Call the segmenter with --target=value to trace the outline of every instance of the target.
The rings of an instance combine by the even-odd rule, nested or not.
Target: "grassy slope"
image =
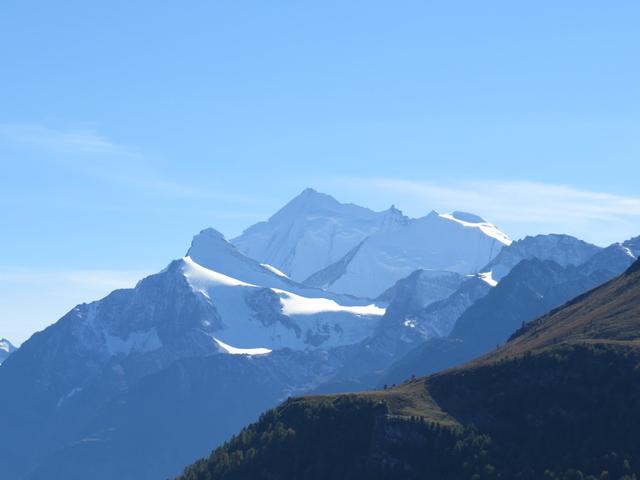
[[[443,411],[433,399],[425,386],[425,379],[414,379],[386,390],[372,391],[354,394],[315,395],[297,398],[292,400],[307,403],[311,405],[316,405],[320,403],[333,402],[345,396],[363,398],[375,402],[383,402],[387,407],[390,415],[401,417],[423,417],[446,426],[454,426],[458,425],[455,419]]]

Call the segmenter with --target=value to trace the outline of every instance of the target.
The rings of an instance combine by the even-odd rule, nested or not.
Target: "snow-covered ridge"
[[[239,253],[220,236],[207,232],[196,237],[197,249],[189,249],[209,263],[224,269],[224,273],[202,265],[189,256],[174,261],[161,272],[143,279],[132,289],[118,290],[101,300],[76,307],[63,319],[62,326],[53,329],[59,332],[70,327],[74,341],[67,342],[70,349],[94,354],[100,362],[108,362],[110,358],[146,355],[169,359],[184,355],[234,354],[261,355],[277,349],[310,350],[331,348],[355,343],[372,334],[386,310],[370,301],[332,294],[298,284],[263,267]]]
[[[375,298],[399,280],[420,269],[454,272],[464,275],[474,274],[499,254],[502,249],[512,243],[509,237],[480,217],[466,213],[443,214],[433,211],[426,216],[408,221],[392,229],[378,231],[368,237],[339,261],[316,273],[304,281],[308,285],[355,296]]]
[[[488,222],[484,219],[476,215],[465,212],[459,212],[457,211],[450,214],[439,214],[440,217],[454,221],[468,228],[477,228],[479,229],[488,236],[493,238],[505,245],[509,245],[513,242],[506,234],[501,231],[494,225]]]
[[[225,343],[214,337],[212,338],[220,348],[226,353],[233,355],[251,355],[249,356],[258,355],[263,355],[268,354],[272,352],[272,350],[265,348],[239,348],[231,346]]]
[[[385,309],[372,303],[349,298],[328,294],[322,297],[320,291],[291,284],[297,287],[295,292],[267,285],[249,283],[212,270],[199,264],[188,256],[181,260],[181,271],[191,288],[213,306],[220,316],[223,326],[212,333],[217,343],[221,342],[230,348],[221,347],[225,353],[261,354],[268,350],[287,347],[296,349],[325,348],[353,343],[364,338],[374,330]]]
[[[450,214],[432,213],[422,218],[410,219],[393,205],[387,211],[377,212],[351,204],[343,204],[330,196],[307,188],[266,221],[251,226],[241,235],[231,241],[242,253],[262,263],[266,268],[274,267],[296,281],[303,282],[312,279],[310,285],[359,296],[375,296],[416,269],[449,269],[461,273],[474,273],[489,262],[503,246],[510,245],[511,239],[494,225],[478,215],[456,211]],[[363,274],[359,281],[371,283],[376,277],[379,284],[364,289],[347,279],[342,281],[343,285],[337,285],[337,275],[343,276],[348,263],[364,254],[379,237],[388,238],[382,248],[371,261],[386,263],[385,268],[371,277],[366,266],[362,266]],[[460,236],[470,237],[461,245],[468,253],[465,258],[446,258],[456,256],[455,252],[438,251],[429,258],[429,249],[435,242],[460,244]],[[446,224],[453,224],[470,232],[475,232],[497,244],[487,252],[481,243],[471,239],[474,235],[447,229]],[[415,244],[426,239],[428,243],[426,251],[418,251]],[[402,251],[408,251],[408,258],[402,258]],[[452,261],[437,261],[436,257]],[[389,281],[383,281],[390,274]]]
[[[388,212],[376,212],[356,205],[340,203],[332,197],[308,188],[289,202],[266,221],[258,223],[248,228],[238,237],[231,240],[240,252],[260,262],[274,267],[296,281],[301,281],[317,271],[337,261],[356,245],[369,235],[385,225],[389,225],[402,220],[402,215],[394,209]]]
[[[190,256],[186,256],[181,259],[185,264],[185,268],[183,269],[185,276],[190,282],[192,286],[197,287],[199,291],[206,293],[206,289],[198,287],[202,285],[209,286],[213,284],[223,286],[234,286],[257,287],[256,285],[240,280],[202,266],[195,261]]]
[[[373,304],[358,306],[347,306],[339,305],[336,301],[325,298],[308,298],[278,289],[271,289],[279,295],[282,306],[282,312],[286,315],[311,315],[319,313],[334,312],[343,312],[352,313],[356,315],[364,315],[381,316],[385,314],[385,309]]]

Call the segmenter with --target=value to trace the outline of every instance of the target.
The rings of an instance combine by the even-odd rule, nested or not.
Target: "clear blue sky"
[[[602,245],[640,234],[640,29],[640,4],[636,1],[484,1],[357,1],[287,2],[13,1],[0,2],[0,335],[19,342],[82,300],[91,300],[118,285],[129,285],[142,274],[155,271],[184,253],[194,232],[211,225],[231,236],[271,213],[308,185],[343,199],[381,210],[393,203],[414,217],[437,210],[465,209],[486,216],[514,238],[538,232],[567,232]]]

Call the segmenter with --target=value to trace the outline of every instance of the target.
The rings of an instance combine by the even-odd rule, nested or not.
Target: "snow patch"
[[[260,265],[265,268],[272,272],[281,277],[288,278],[290,278],[285,273],[273,266],[266,263],[261,263]]]
[[[201,266],[188,256],[182,258],[184,265],[183,271],[185,276],[193,287],[199,284],[209,286],[212,284],[227,286],[239,286],[256,287],[256,285],[251,284]],[[205,289],[200,287],[199,290],[204,293]]]
[[[497,281],[493,279],[493,274],[492,270],[487,272],[483,272],[478,274],[478,278],[479,278],[492,287],[495,287],[498,283]]]
[[[502,232],[494,225],[485,221],[467,221],[470,220],[485,220],[480,217],[470,214],[461,214],[461,212],[456,212],[453,214],[439,214],[440,217],[446,219],[459,223],[459,224],[469,228],[478,228],[485,234],[490,237],[495,239],[501,243],[508,246],[513,242],[507,235]],[[460,219],[461,216],[467,220]]]
[[[636,257],[633,252],[630,248],[624,245],[621,245],[622,248],[625,253],[631,258],[636,259]]]
[[[263,355],[268,354],[272,352],[272,350],[265,348],[239,348],[231,346],[214,337],[212,337],[218,346],[226,353],[234,355]]]
[[[293,315],[310,315],[328,312],[344,312],[359,315],[363,315],[380,316],[384,315],[386,310],[374,304],[363,306],[344,306],[339,304],[333,300],[325,298],[309,298],[298,295],[282,290],[273,288],[272,290],[279,295],[283,314],[290,316]]]
[[[129,334],[125,339],[105,333],[104,337],[107,351],[110,356],[115,356],[120,354],[124,355],[128,355],[133,352],[143,353],[153,351],[162,347],[162,343],[154,326],[154,328],[144,332],[134,332]]]

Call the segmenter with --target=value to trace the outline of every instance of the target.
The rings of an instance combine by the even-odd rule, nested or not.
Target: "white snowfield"
[[[213,338],[214,340],[219,347],[226,353],[234,355],[263,355],[271,353],[272,350],[265,348],[250,348],[246,349],[238,348],[231,346],[225,343],[214,337]]]
[[[435,212],[421,218],[411,219],[394,207],[378,213],[352,204],[342,204],[330,196],[307,188],[265,222],[257,223],[231,241],[240,252],[288,275],[293,279],[334,292],[362,297],[375,298],[397,281],[418,269],[431,270],[446,270],[464,274],[476,273],[496,256],[503,247],[511,244],[509,237],[488,221],[474,214],[457,211],[449,214],[439,214]]]
[[[462,212],[441,215],[435,211],[424,217],[411,220],[392,229],[382,230],[371,235],[342,260],[307,279],[305,283],[332,291],[362,297],[375,298],[396,282],[418,269],[446,271],[464,274],[474,274],[496,257],[504,246],[511,245],[511,240],[494,226],[483,219],[474,215]]]
[[[190,284],[197,290],[206,295],[206,288],[213,285],[233,287],[237,286],[252,287],[257,287],[256,285],[242,281],[204,267],[195,262],[191,257],[187,256],[181,259],[185,264],[184,273],[185,277],[190,280]]]
[[[271,289],[280,296],[280,300],[282,307],[282,312],[286,315],[311,315],[329,312],[343,312],[352,313],[357,315],[383,316],[386,310],[374,304],[363,306],[346,306],[340,305],[333,300],[325,298],[308,298],[278,289]]]
[[[498,282],[497,281],[493,279],[493,275],[492,271],[487,271],[489,272],[482,272],[478,274],[478,278],[479,278],[492,287],[493,287],[497,286]]]
[[[312,274],[339,260],[366,237],[397,222],[401,223],[408,220],[394,207],[380,213],[357,205],[340,203],[331,196],[307,188],[266,221],[251,226],[241,235],[231,241],[242,253],[277,269],[297,281],[302,281]]]
[[[440,214],[440,217],[454,221],[468,228],[475,228],[479,229],[488,236],[493,238],[505,245],[509,245],[513,242],[506,234],[502,232],[494,225],[488,222],[481,217],[463,212],[455,212],[451,214]]]
[[[353,305],[354,299],[349,299],[350,304],[342,304],[334,298],[319,297],[323,292],[306,288],[311,296],[300,295],[300,287],[297,294],[283,289],[249,283],[206,268],[187,256],[182,259],[182,271],[192,289],[214,305],[224,325],[220,330],[214,332],[215,340],[227,353],[242,354],[264,354],[272,350],[286,347],[296,349],[327,348],[355,343],[365,338],[372,333],[386,310],[374,304],[363,302]]]

